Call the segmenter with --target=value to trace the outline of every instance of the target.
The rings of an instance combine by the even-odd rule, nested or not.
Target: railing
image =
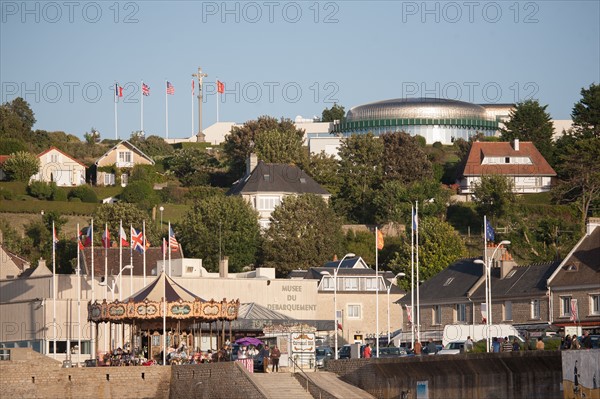
[[[297,363],[295,359],[290,356],[289,359],[293,364],[294,368],[294,373],[296,373],[296,369],[298,369],[303,377],[305,378],[306,382],[306,388],[305,388],[308,393],[310,393],[310,389],[309,388],[311,383],[313,384],[316,389],[317,387],[318,393],[318,398],[320,399],[322,396],[322,392],[323,392],[319,387],[319,386],[314,383],[304,371]]]

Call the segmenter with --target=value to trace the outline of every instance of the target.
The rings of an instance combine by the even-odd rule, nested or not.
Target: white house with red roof
[[[537,149],[532,142],[521,142],[517,139],[512,142],[473,142],[471,149],[463,170],[458,180],[459,186],[459,194],[471,194],[475,183],[480,181],[482,175],[502,175],[510,179],[513,184],[513,191],[520,194],[546,192],[551,189],[556,173]]]
[[[38,172],[31,177],[30,181],[55,182],[58,187],[70,187],[85,184],[86,170],[86,166],[82,163],[55,147],[51,147],[37,156],[40,161],[40,168]]]

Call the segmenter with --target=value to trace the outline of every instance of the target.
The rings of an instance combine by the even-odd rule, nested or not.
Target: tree
[[[132,204],[136,204],[140,207],[148,210],[150,209],[159,203],[159,199],[151,183],[141,180],[137,180],[129,183],[122,192],[121,197],[124,201]]]
[[[327,155],[323,150],[318,154],[309,154],[309,160],[306,171],[316,182],[323,186],[333,195],[337,194],[343,182],[339,172],[339,164],[337,159],[332,155]]]
[[[39,159],[33,154],[23,151],[19,151],[6,160],[3,167],[5,172],[10,180],[24,182],[28,182],[31,177],[39,171],[40,165]]]
[[[210,271],[218,271],[219,255],[229,256],[229,267],[231,272],[240,272],[246,267],[256,264],[261,239],[258,221],[258,215],[242,197],[236,196],[213,195],[194,202],[191,210],[187,212],[178,230],[178,238],[189,257],[203,258],[203,266]]]
[[[322,115],[321,122],[332,122],[338,120],[343,121],[345,117],[345,112],[344,107],[335,103],[330,109],[326,108],[323,110]]]
[[[169,155],[174,153],[174,148],[169,144],[161,137],[154,135],[149,136],[145,138],[136,135],[131,138],[130,142],[147,155],[151,157],[155,157]]]
[[[523,141],[531,141],[548,162],[553,163],[553,144],[552,139],[554,132],[554,127],[551,116],[546,111],[547,105],[541,106],[537,100],[528,100],[516,104],[516,108],[510,111],[509,120],[505,123],[505,127],[501,129],[501,140],[506,141],[512,141],[516,139]]]
[[[379,135],[383,143],[383,175],[385,180],[399,180],[402,182],[407,183],[432,177],[433,176],[431,163],[428,159],[427,155],[416,139],[407,133],[401,132],[392,132]]]
[[[93,145],[100,142],[100,132],[95,129],[96,128],[92,127],[89,132],[84,133],[84,138],[87,144],[89,145]]]
[[[577,135],[586,138],[591,137],[600,138],[600,85],[595,84],[591,84],[588,89],[582,88],[581,93],[582,97],[579,102],[575,104],[571,115],[573,120],[573,128]]]
[[[312,194],[305,194],[298,196],[288,196],[284,198],[280,206],[276,207],[271,216],[271,223],[269,228],[266,232],[263,246],[264,262],[266,266],[275,267],[279,274],[283,275],[292,270],[300,269],[305,270],[311,267],[319,266],[333,258],[334,254],[340,253],[342,240],[341,222],[322,197]]]
[[[234,177],[238,178],[244,174],[246,160],[250,154],[254,150],[255,138],[258,133],[267,131],[290,132],[296,134],[299,138],[304,139],[304,129],[297,129],[292,121],[288,119],[282,119],[279,121],[271,116],[262,116],[255,120],[248,121],[242,126],[234,126],[229,134],[225,137],[224,152],[228,156],[231,168],[231,172]]]
[[[23,98],[17,97],[11,102],[4,103],[0,107],[0,137],[7,138],[28,139],[31,133],[31,130],[36,121],[34,114],[29,105]]]
[[[103,204],[98,207],[93,215],[94,223],[94,238],[96,245],[100,245],[102,233],[107,222],[110,233],[112,242],[117,242],[119,225],[120,220],[126,232],[129,232],[130,225],[139,230],[142,228],[143,221],[146,221],[146,232],[147,240],[154,246],[160,245],[161,237],[160,233],[157,229],[155,223],[148,223],[151,219],[148,213],[134,204],[122,202],[118,202],[113,204]]]
[[[303,141],[303,137],[298,135],[296,131],[286,130],[280,131],[276,130],[259,131],[255,136],[254,143],[254,149],[259,159],[267,163],[295,164],[301,166],[306,164],[306,156],[305,151],[302,145]]]
[[[8,139],[0,139],[0,155],[9,155],[16,152],[23,151],[27,151],[27,147],[22,140],[16,139],[6,138]]]
[[[181,182],[185,186],[198,186],[208,184],[210,177],[210,172],[218,166],[218,161],[204,150],[197,147],[189,147],[177,151],[172,157],[167,160],[167,164],[170,170]]]
[[[432,277],[459,259],[465,256],[466,252],[466,248],[463,240],[450,224],[434,217],[420,218],[419,229],[419,280],[426,280]],[[411,269],[411,248],[410,229],[406,235],[404,243],[393,259],[387,264],[395,273],[403,272],[410,277]],[[402,279],[400,283],[405,289],[409,289],[410,279]]]
[[[515,196],[513,192],[513,185],[512,181],[501,175],[492,174],[490,175],[483,175],[480,180],[474,184],[473,191],[473,200],[476,204],[478,213],[482,216],[485,215],[499,218],[508,213],[510,207],[515,201]]]
[[[349,220],[361,223],[372,223],[374,210],[372,201],[375,191],[379,188],[382,178],[382,160],[383,146],[382,141],[374,138],[373,133],[353,135],[341,141],[339,152],[340,162],[340,176],[344,182],[338,194],[333,199],[334,208]]]

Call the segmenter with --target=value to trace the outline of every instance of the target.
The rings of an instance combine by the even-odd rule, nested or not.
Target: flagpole
[[[375,233],[376,241],[375,239],[376,261],[376,270],[375,268],[376,274],[376,357],[379,358],[379,282],[378,259],[378,250],[379,245],[378,241],[379,237],[378,227],[376,225],[375,229]]]
[[[216,120],[218,124],[219,120],[219,88],[218,79],[216,79],[217,90],[216,103],[217,101],[216,108],[217,112],[217,116]]]
[[[117,111],[118,95],[118,84],[119,83],[115,82],[114,102],[114,106],[115,124],[115,138],[117,141],[119,137],[118,134],[118,115]]]
[[[164,261],[163,264],[163,365],[166,365],[166,350],[167,352],[166,343],[166,336],[167,332],[166,327],[166,314],[167,310],[166,301],[166,275],[164,271]]]
[[[419,276],[419,233],[418,210],[418,201],[416,201],[415,212],[415,217],[417,221],[416,232],[415,236],[416,238],[416,292],[416,311],[417,333],[416,335],[418,340],[420,341],[420,298],[419,287],[420,283]]]
[[[108,262],[107,258],[108,254],[108,245],[110,242],[108,230],[107,223],[105,223],[105,230],[103,239],[103,243],[105,251],[105,275],[104,284],[105,282],[104,289],[104,300],[108,301]],[[108,339],[107,328],[107,323],[104,323],[104,350],[107,351],[108,349],[108,344],[107,337]]]
[[[141,84],[140,96],[141,104],[141,109],[140,124],[141,128],[140,130],[142,134],[144,132],[143,121],[143,117],[144,109],[143,105],[144,103],[143,96],[144,98],[143,90],[144,84],[142,79]]]
[[[122,239],[122,230],[123,232],[122,224],[122,220],[120,220],[119,231],[119,275],[118,273],[119,279],[119,301],[123,300],[122,299],[122,283],[123,257],[122,248],[123,250]]]
[[[191,82],[192,86],[191,95],[191,135],[194,136],[194,79],[192,78]]]
[[[145,221],[144,219],[143,224],[143,245],[144,249],[143,254],[143,280],[144,288],[146,285],[146,252],[147,248],[146,243]]]
[[[165,93],[166,117],[166,139],[170,138],[169,137],[168,124],[168,94],[167,87],[166,87],[168,82],[166,80],[165,82]]]
[[[132,280],[133,274],[133,247],[134,247],[132,231],[133,227],[130,223],[130,263],[131,267],[130,272],[130,296],[134,295],[133,294],[133,278]]]
[[[411,205],[411,267],[411,322],[410,320],[411,328],[411,347],[414,351],[415,336],[414,319],[415,315],[414,310],[414,303],[415,295],[414,288],[415,290],[414,283],[415,272],[414,267],[414,243],[415,223],[415,219],[414,206]]]
[[[80,226],[77,222],[77,280],[78,284],[77,293],[78,323],[78,359],[77,357],[78,364],[81,360],[81,282],[80,259]]]
[[[489,284],[487,250],[487,217],[488,216],[484,215],[484,224],[483,228],[484,232],[484,260],[483,264],[485,276],[485,292],[486,314],[486,321],[487,331],[486,346],[487,352],[490,352],[490,341],[489,332],[490,334],[489,323],[490,308],[489,299]]]
[[[169,220],[169,227],[168,248],[167,246],[168,254],[168,268],[169,268],[168,272],[168,276],[171,277],[171,224]]]
[[[91,265],[91,283],[90,281],[91,289],[91,303],[95,303],[95,288],[94,265],[94,252],[93,229],[93,218],[91,221]],[[91,348],[90,358],[95,360],[97,348],[96,341],[96,329],[94,328],[93,321],[90,321],[90,325],[91,337],[92,341],[90,346]]]
[[[56,321],[56,298],[57,294],[56,279],[56,238],[55,223],[53,219],[52,224],[52,273],[53,277],[52,281],[53,291],[52,298],[53,296],[53,357],[56,358],[57,351],[56,346],[57,341],[56,336],[57,332]]]

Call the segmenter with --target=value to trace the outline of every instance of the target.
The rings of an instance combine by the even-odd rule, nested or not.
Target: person
[[[519,350],[520,352],[520,345],[518,339],[515,337],[512,344],[512,351],[518,352]]]
[[[363,357],[366,358],[371,358],[371,347],[368,343],[364,349]]]
[[[265,344],[260,353],[261,356],[263,361],[263,372],[268,374],[268,370],[270,353],[269,345]]]
[[[430,338],[427,345],[427,351],[429,355],[432,355],[437,353],[437,348],[435,344],[431,338]]]
[[[572,339],[570,335],[567,334],[566,337],[563,337],[563,342],[561,350],[562,349],[567,350],[571,348],[572,343]]]
[[[271,351],[270,357],[272,365],[272,372],[279,372],[279,361],[281,354],[281,353],[279,349],[276,344]]]
[[[581,349],[581,345],[579,340],[576,334],[573,334],[571,341],[571,349]]]
[[[239,350],[238,349],[238,354],[237,358],[241,360],[242,359],[246,359],[247,357],[247,350],[246,346],[241,346]]]
[[[509,340],[508,337],[505,337],[503,342],[501,346],[501,351],[504,352],[512,352],[512,345]]]
[[[584,335],[581,344],[582,348],[588,349],[592,349],[592,342],[590,334],[589,336],[589,331],[585,330]]]
[[[466,341],[465,344],[465,348],[466,352],[469,352],[473,350],[474,343],[473,342],[470,336],[468,336]]]
[[[255,346],[253,345],[249,345],[248,349],[247,354],[249,358],[254,358],[259,353]]]
[[[545,346],[545,345],[542,339],[540,338],[539,338],[536,344],[536,350],[544,350]]]
[[[492,343],[493,352],[495,353],[499,353],[500,352],[500,348],[501,346],[499,341],[497,337],[494,337]]]
[[[416,339],[414,345],[414,354],[417,355],[421,355],[422,351],[422,344],[418,341],[420,340]]]

